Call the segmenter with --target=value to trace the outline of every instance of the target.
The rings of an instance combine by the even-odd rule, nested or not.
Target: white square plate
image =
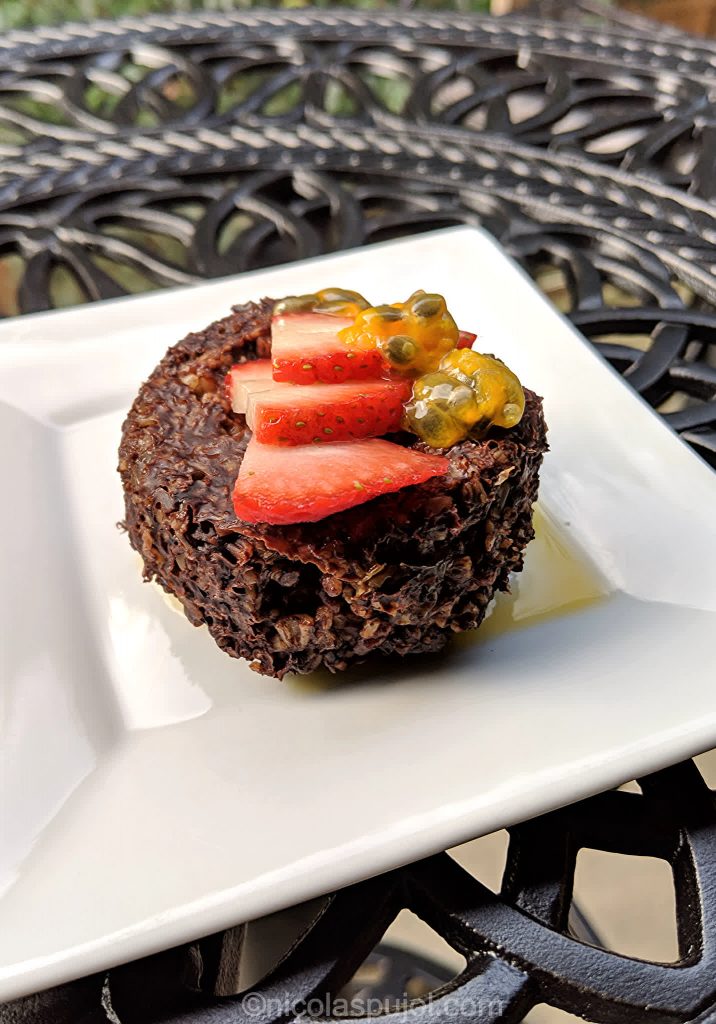
[[[472,229],[458,229],[186,289],[12,321],[0,326],[0,419],[4,500],[0,505],[3,640],[0,865],[0,995],[4,999],[145,954],[284,907],[608,787],[716,743],[716,697],[711,667],[716,618],[716,477],[619,380],[488,236]],[[360,685],[321,687],[262,678],[220,652],[209,637],[177,614],[156,587],[142,584],[138,559],[116,525],[124,507],[115,462],[120,426],[134,393],[170,344],[252,297],[311,291],[328,284],[356,288],[379,302],[402,297],[421,285],[444,293],[461,326],[481,332],[480,346],[500,354],[545,401],[552,451],[546,458],[540,495],[542,538],[532,545],[516,600],[502,605],[503,631],[490,624],[441,658],[406,661],[402,673],[374,664]],[[503,629],[510,615],[527,615],[521,628]]]

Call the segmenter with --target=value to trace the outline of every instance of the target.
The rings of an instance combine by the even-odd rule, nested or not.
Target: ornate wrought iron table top
[[[8,33],[0,42],[0,309],[7,316],[213,277],[456,223],[480,223],[493,232],[638,392],[705,458],[716,466],[716,229],[713,96],[716,89],[716,46],[623,14],[609,21],[591,0],[576,4],[542,3],[528,16],[495,19],[419,11],[277,10],[192,14]],[[466,874],[446,854],[338,893],[260,991],[265,1001],[253,1013],[241,999],[214,996],[223,940],[218,938],[1,1008],[0,1021],[229,1023],[293,1019],[305,1001],[341,989],[403,905],[414,909],[467,958],[467,969],[430,999],[392,1013],[391,1022],[517,1022],[539,1001],[603,1023],[715,1021],[716,810],[713,795],[690,763],[642,781],[642,793],[609,793],[512,829],[507,865],[499,897]],[[576,853],[584,846],[663,858],[672,865],[677,893],[680,959],[676,966],[634,961],[599,948],[595,935],[575,934],[569,918]]]
[[[650,37],[618,24],[593,25],[527,18],[490,19],[458,14],[305,10],[196,14],[9,33],[0,44],[0,310],[7,315],[193,281],[456,222],[482,223],[554,293],[579,327],[706,459],[716,461],[714,338],[714,211],[708,200],[713,191],[714,138],[711,97],[716,84],[716,46],[659,29]]]

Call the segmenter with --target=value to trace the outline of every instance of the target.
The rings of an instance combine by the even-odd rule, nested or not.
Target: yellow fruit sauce
[[[524,412],[524,392],[516,375],[497,358],[458,346],[460,332],[441,295],[418,290],[404,302],[372,306],[357,292],[335,288],[327,288],[314,293],[286,298],[275,304],[274,314],[317,312],[352,318],[354,322],[338,332],[338,337],[349,348],[364,352],[379,349],[385,359],[386,371],[415,378],[411,400],[406,405],[402,426],[436,449],[446,449],[469,437],[482,438],[491,426],[508,429],[518,424]]]

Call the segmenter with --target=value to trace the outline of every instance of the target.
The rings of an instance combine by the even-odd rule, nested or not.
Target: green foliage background
[[[12,28],[57,24],[67,21],[88,20],[94,18],[112,18],[124,15],[136,15],[205,9],[222,11],[260,6],[283,7],[332,6],[349,6],[363,8],[389,8],[397,5],[389,0],[351,0],[347,3],[333,0],[314,0],[313,4],[305,0],[263,0],[258,4],[248,0],[0,0],[0,30]],[[455,9],[471,11],[485,11],[489,9],[489,0],[419,0],[418,6],[431,9]]]

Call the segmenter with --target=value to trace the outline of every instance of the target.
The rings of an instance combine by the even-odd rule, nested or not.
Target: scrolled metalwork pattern
[[[366,126],[283,124],[266,121],[247,127],[161,129],[148,136],[132,134],[120,139],[96,139],[90,159],[85,148],[61,141],[39,161],[5,165],[0,178],[0,252],[16,274],[17,286],[6,312],[32,312],[70,301],[92,301],[299,259],[446,225],[473,224],[487,227],[542,283],[546,265],[563,274],[562,307],[603,353],[703,456],[716,464],[715,270],[716,210],[707,202],[627,173],[483,133],[477,138],[458,129],[415,126],[409,131]]]
[[[715,224],[710,203],[664,186],[671,184],[710,196],[714,151],[707,108],[716,78],[716,49],[662,28],[641,36],[622,24],[584,25],[577,20],[497,19],[420,12],[252,11],[193,14],[9,33],[0,42],[0,307],[5,315],[121,295],[296,259],[444,224],[483,223],[541,280],[547,263],[564,271],[564,303],[575,322],[702,454],[716,460],[713,324]],[[635,300],[650,310],[637,321],[630,311]]]
[[[603,355],[694,449],[716,467],[716,224],[713,123],[709,110],[716,82],[716,47],[626,15],[594,24],[594,0],[570,4],[542,1],[555,20],[532,17],[493,19],[412,11],[257,11],[193,14],[9,33],[0,42],[0,312],[12,315],[184,284],[452,225],[475,224],[493,233]],[[0,1008],[1,1024],[159,1024],[272,1024],[297,1018],[291,1007],[339,992],[401,908],[410,907],[468,959],[466,970],[431,996],[390,1013],[391,1024],[515,1024],[540,1001],[603,1024],[715,1024],[716,809],[713,796],[690,763],[641,781],[643,794],[609,793],[512,829],[507,868],[497,897],[444,855],[339,893],[260,988],[266,1013],[251,1013],[240,999],[215,997],[207,980],[216,940],[169,953]],[[576,853],[582,847],[661,857],[671,864],[676,884],[680,959],[669,965],[629,960],[575,935],[569,919]],[[204,982],[186,987],[188,966],[202,959]]]
[[[446,853],[353,886],[329,897],[279,962],[262,981],[240,995],[215,996],[217,956],[221,957],[221,937],[206,939],[0,1009],[2,1024],[52,1019],[53,1024],[282,1024],[311,1020],[334,1024],[342,1020],[386,1019],[393,1024],[516,1024],[534,1007],[543,1003],[600,1024],[714,1024],[716,1009],[716,799],[691,761],[640,780],[640,792],[608,792],[511,828],[500,892],[491,891]],[[659,858],[671,866],[675,886],[679,954],[674,963],[654,963],[619,955],[593,935],[577,935],[571,911],[577,855],[583,849]],[[400,910],[411,909],[467,961],[465,968],[454,978],[422,961],[409,961],[390,948],[378,946],[377,959],[384,964],[360,989],[344,989]],[[379,1001],[387,999],[388,1014],[368,1017],[342,1015],[351,1006],[368,1006],[375,1015]],[[242,945],[233,944],[231,970],[237,977]],[[30,1018],[30,1007],[52,1008],[53,1017]],[[417,977],[422,995],[411,999],[405,983]]]
[[[0,43],[0,138],[44,151],[59,141],[83,143],[97,135],[112,137],[119,131],[141,130],[150,136],[159,127],[225,126],[267,116],[281,123],[311,123],[329,116],[346,122],[384,124],[398,115],[419,123],[460,126],[472,132],[497,131],[530,144],[588,154],[593,159],[659,177],[670,184],[711,196],[716,138],[710,113],[716,74],[716,46],[657,29],[639,37],[618,25],[581,24],[574,16],[574,4],[545,5],[573,14],[570,22],[415,12],[279,11],[211,12],[142,19],[124,18],[116,22],[9,33]]]
[[[254,11],[230,14],[207,13],[10,33],[0,42],[0,310],[9,315],[177,284],[325,252],[440,224],[482,223],[533,269],[551,260],[566,269],[570,311],[578,325],[700,452],[714,459],[713,246],[716,235],[712,207],[694,196],[670,194],[664,182],[711,195],[714,148],[708,110],[716,76],[716,48],[661,28],[641,37],[618,23],[595,27],[536,18],[496,19],[420,12]],[[619,293],[629,304],[645,295],[652,317],[617,316]],[[667,363],[664,336],[673,338],[677,321],[682,342]],[[661,339],[644,367],[643,336]],[[639,172],[639,178],[613,169],[614,164]],[[696,304],[699,315],[676,316]]]

